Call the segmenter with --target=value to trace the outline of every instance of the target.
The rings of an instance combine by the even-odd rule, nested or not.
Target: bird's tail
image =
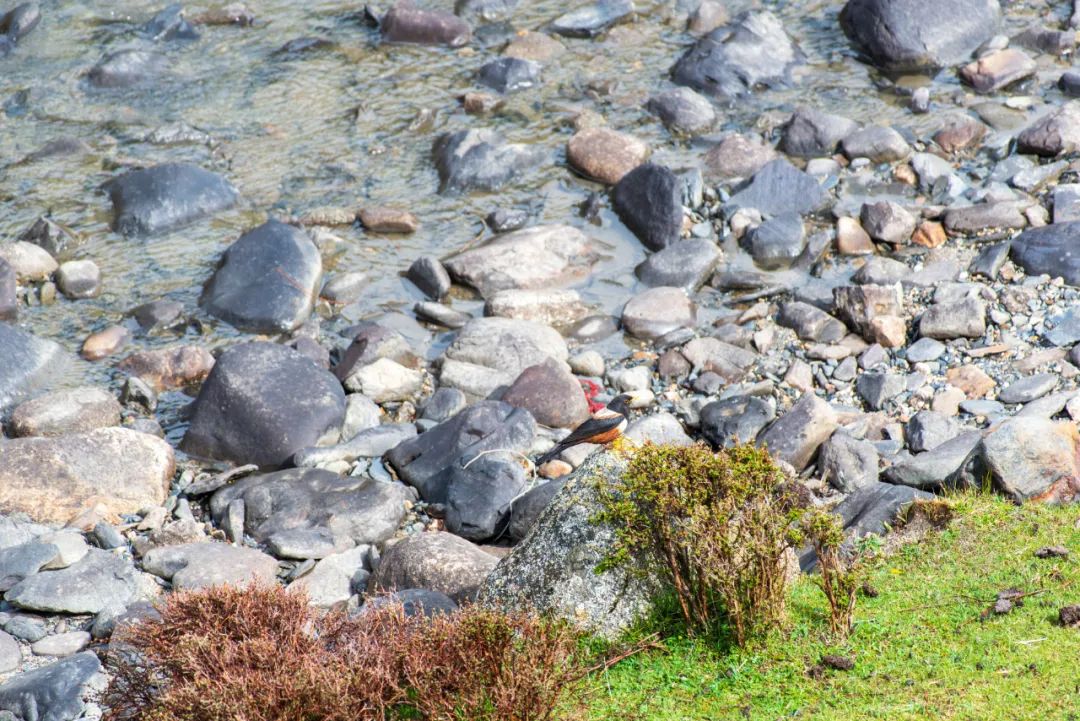
[[[535,466],[539,467],[556,458],[565,448],[560,444],[556,444],[554,447],[536,459]]]

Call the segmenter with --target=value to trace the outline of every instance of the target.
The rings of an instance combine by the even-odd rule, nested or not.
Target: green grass
[[[665,640],[665,651],[649,651],[591,677],[585,717],[591,721],[718,721],[722,719],[814,719],[843,721],[933,719],[985,721],[1032,719],[1080,719],[1080,630],[1057,625],[1058,607],[1080,602],[1080,506],[1016,506],[997,498],[964,494],[954,499],[956,517],[946,529],[933,532],[871,563],[867,578],[880,594],[875,598],[859,597],[853,634],[841,643],[829,637],[824,598],[810,577],[802,577],[791,593],[788,628],[745,650],[721,648],[714,642],[677,636]],[[1006,615],[979,618],[1001,589],[1043,590]],[[825,653],[851,656],[856,666],[849,672],[828,670],[817,680],[806,673]],[[1064,545],[1074,553],[1070,559],[1036,559],[1032,552],[1046,545]]]

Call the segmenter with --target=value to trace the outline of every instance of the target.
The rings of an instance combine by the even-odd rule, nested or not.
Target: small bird
[[[612,399],[607,405],[594,413],[591,418],[585,421],[559,442],[550,450],[537,459],[536,466],[540,466],[553,459],[566,449],[583,443],[602,444],[610,443],[619,437],[626,428],[629,414],[628,403],[633,397],[629,394],[621,394]]]

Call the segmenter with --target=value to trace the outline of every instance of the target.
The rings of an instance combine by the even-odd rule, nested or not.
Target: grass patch
[[[829,632],[826,605],[812,578],[803,577],[793,586],[789,609],[790,627],[744,649],[722,648],[709,639],[676,636],[663,641],[667,652],[650,652],[629,659],[591,678],[588,719],[628,721],[716,721],[723,719],[907,720],[912,719],[1080,719],[1080,629],[1062,627],[1056,622],[1059,607],[1080,602],[1080,506],[1014,505],[997,497],[963,494],[953,500],[951,522],[867,565],[867,580],[878,593],[873,598],[860,595],[851,636],[839,643]],[[1000,591],[1012,588],[1024,592],[1041,591],[1007,614],[982,617]],[[1062,544],[1073,552],[1069,559],[1037,559],[1034,553],[1039,547]],[[820,668],[822,656],[837,655],[855,661],[850,672]]]

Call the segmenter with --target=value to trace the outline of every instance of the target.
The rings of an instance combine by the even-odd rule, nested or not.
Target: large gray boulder
[[[1071,422],[1063,421],[1059,422],[1033,416],[1021,416],[1007,419],[989,430],[983,438],[979,451],[984,472],[989,475],[998,490],[1016,501],[1033,500],[1060,502],[1075,500],[1080,494],[1080,462],[1078,456],[1080,441],[1075,427]]]
[[[204,383],[195,402],[190,425],[180,447],[191,455],[269,467],[281,467],[299,450],[326,440],[335,441],[344,419],[345,397],[341,385],[333,375],[297,351],[275,343],[259,342],[234,346],[222,354]]]
[[[168,163],[147,168],[130,171],[110,182],[106,187],[114,208],[113,229],[125,235],[149,235],[174,229],[233,206],[238,200],[238,192],[224,177],[188,163]]]
[[[176,589],[196,589],[222,585],[244,586],[252,583],[267,584],[275,581],[278,564],[274,558],[256,549],[215,542],[194,542],[168,546],[160,546],[149,550],[143,558],[143,567],[148,572],[170,581]]]
[[[840,14],[840,23],[847,36],[880,68],[891,71],[908,71],[949,66],[968,60],[974,50],[997,33],[1002,13],[998,0],[950,0],[946,3],[935,0],[849,0]]]
[[[277,333],[290,332],[307,320],[311,312],[322,275],[321,255],[304,230],[272,220],[243,234],[225,251],[217,269],[205,287],[201,303],[208,312],[241,330],[258,333]]]
[[[761,85],[776,85],[789,80],[792,69],[804,62],[804,56],[785,31],[779,19],[769,11],[744,12],[730,24],[716,29],[701,39],[682,56],[672,69],[672,78],[676,84],[688,86],[704,94],[723,99],[735,99],[748,94]]]
[[[45,571],[29,576],[11,588],[4,597],[8,602],[22,609],[51,613],[96,614],[112,604],[124,605],[137,597],[139,590],[137,573],[130,559],[91,547],[84,557],[72,565],[62,569]]]
[[[1010,250],[1012,260],[1030,275],[1048,274],[1052,277],[1062,277],[1069,285],[1080,286],[1080,254],[1075,251],[1080,245],[1080,221],[1069,221],[1031,229],[1023,232],[1012,241]]]
[[[0,686],[0,709],[13,714],[15,718],[25,721],[68,721],[81,717],[85,709],[83,694],[85,684],[101,670],[101,664],[94,652],[85,651],[13,677]]]
[[[62,369],[70,359],[59,345],[52,341],[37,337],[11,324],[0,322],[0,347],[3,351],[0,355],[0,410],[3,410],[26,397],[37,389],[47,385]]]
[[[232,504],[243,501],[245,532],[260,543],[280,546],[284,540],[302,530],[324,535],[330,542],[330,547],[341,551],[354,545],[382,543],[396,532],[406,513],[405,505],[411,494],[403,484],[379,482],[365,477],[340,476],[327,470],[312,468],[297,468],[245,477],[216,492],[211,498],[210,511],[216,523],[223,526]]]
[[[614,638],[648,614],[662,586],[653,575],[635,573],[636,569],[616,568],[597,573],[597,566],[615,550],[615,533],[609,525],[597,523],[595,517],[601,509],[598,493],[601,484],[610,484],[626,470],[627,458],[615,453],[597,453],[582,464],[548,503],[528,534],[495,568],[483,583],[480,592],[481,602],[512,609],[531,608],[579,623],[592,632],[607,638]]]

